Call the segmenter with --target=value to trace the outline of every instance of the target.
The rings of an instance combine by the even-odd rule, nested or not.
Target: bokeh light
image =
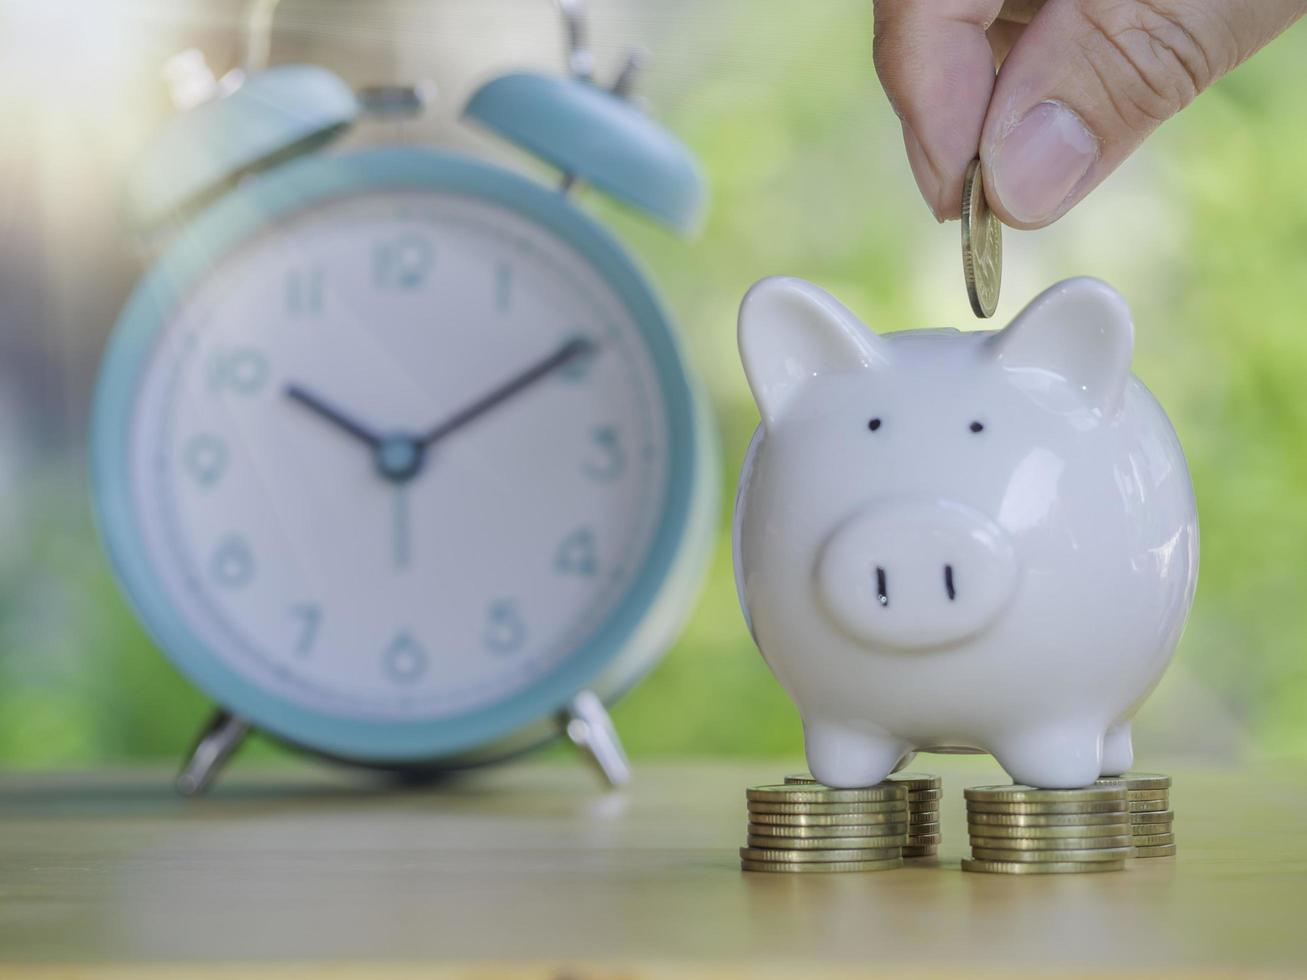
[[[1131,301],[1138,328],[1136,371],[1170,411],[1190,457],[1202,521],[1202,572],[1196,608],[1174,666],[1138,720],[1141,754],[1307,755],[1307,604],[1302,601],[1307,512],[1298,502],[1307,480],[1307,344],[1301,288],[1307,280],[1307,129],[1300,124],[1307,33],[1298,27],[1201,97],[1069,217],[1041,233],[1009,233],[1000,323],[1050,282],[1085,273],[1109,280]],[[204,697],[184,683],[144,636],[110,578],[90,521],[84,457],[88,406],[99,354],[144,258],[121,218],[121,186],[136,154],[171,111],[161,72],[167,57],[194,47],[219,76],[240,62],[240,4],[226,0],[0,0],[0,483],[0,760],[13,767],[178,757],[207,711]],[[664,290],[693,361],[711,394],[723,447],[723,509],[709,582],[687,631],[655,673],[619,705],[614,716],[634,756],[796,754],[802,742],[796,714],[754,650],[737,607],[728,543],[735,474],[756,419],[735,355],[734,311],[747,285],[763,275],[786,272],[821,282],[879,331],[938,325],[974,326],[961,285],[956,225],[936,225],[914,190],[895,121],[871,72],[869,3],[832,0],[797,7],[777,0],[592,1],[599,72],[612,73],[631,44],[650,49],[653,62],[640,88],[652,111],[696,150],[712,184],[712,212],[700,238],[684,243],[591,192],[582,199],[635,250]],[[444,3],[284,0],[270,59],[324,62],[355,84],[433,79],[440,96],[420,123],[364,125],[350,142],[421,141],[487,154],[536,174],[539,167],[457,123],[462,100],[488,74],[517,66],[561,67],[562,41],[545,0],[450,0]]]

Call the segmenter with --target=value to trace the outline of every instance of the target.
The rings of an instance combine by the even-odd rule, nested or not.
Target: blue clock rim
[[[119,581],[148,632],[170,660],[208,696],[260,728],[304,748],[361,762],[398,763],[434,760],[495,742],[558,710],[620,656],[667,586],[687,538],[696,490],[701,481],[694,391],[669,321],[647,280],[611,235],[559,193],[495,165],[445,151],[411,147],[390,147],[298,160],[244,184],[211,206],[183,231],[137,286],[117,321],[105,353],[94,398],[91,427],[91,470],[94,508],[101,537]],[[132,500],[129,461],[131,427],[139,381],[161,331],[180,300],[225,254],[281,217],[323,202],[374,190],[416,188],[466,194],[500,204],[537,223],[572,247],[599,272],[631,313],[649,351],[663,398],[669,454],[665,501],[647,557],[618,606],[582,646],[560,666],[505,701],[461,715],[426,721],[349,719],[277,697],[227,666],[193,633],[170,601],[148,558]]]

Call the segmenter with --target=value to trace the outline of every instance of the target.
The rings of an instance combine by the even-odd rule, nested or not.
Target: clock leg
[[[177,790],[185,796],[199,795],[205,791],[227,761],[239,747],[250,730],[250,723],[220,708],[211,718],[199,737],[191,754],[176,781]]]
[[[627,784],[631,777],[630,765],[617,732],[601,700],[592,691],[584,690],[577,694],[563,712],[562,719],[566,735],[594,764],[610,787],[617,788]]]

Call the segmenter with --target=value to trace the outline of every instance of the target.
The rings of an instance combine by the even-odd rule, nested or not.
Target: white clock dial
[[[363,719],[424,720],[450,717],[506,699],[559,666],[613,614],[648,554],[667,497],[668,461],[665,412],[653,362],[633,317],[595,269],[551,233],[506,209],[476,198],[422,191],[376,191],[345,197],[302,211],[234,251],[182,299],[148,357],[134,406],[130,449],[134,510],[151,566],[193,633],[232,670],[281,698],[320,712]]]

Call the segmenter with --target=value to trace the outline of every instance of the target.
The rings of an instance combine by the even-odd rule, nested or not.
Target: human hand
[[[1307,0],[874,0],[875,18],[874,59],[879,78],[902,124],[908,159],[922,193],[938,220],[958,217],[964,173],[979,151],[989,205],[1006,224],[1022,229],[1047,226],[1076,204],[1131,154],[1154,129],[1307,12]]]

